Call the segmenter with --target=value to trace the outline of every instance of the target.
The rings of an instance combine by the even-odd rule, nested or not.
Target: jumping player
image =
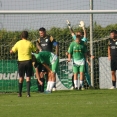
[[[87,42],[86,33],[86,31],[85,26],[83,21],[81,21],[79,26],[83,29],[83,32],[78,31],[78,32],[75,33],[77,34],[74,33],[72,27],[71,29],[71,25],[69,21],[67,21],[67,24],[72,36],[75,41],[76,39],[76,35],[80,35],[81,36],[81,40],[85,42]],[[89,86],[89,88],[92,88],[91,83],[90,76],[88,72],[88,65],[90,65],[89,61],[86,62],[85,60],[85,74],[86,80]],[[89,54],[91,53],[87,52],[87,56],[91,58],[92,59],[95,57]],[[72,78],[73,78],[73,77],[72,76]]]

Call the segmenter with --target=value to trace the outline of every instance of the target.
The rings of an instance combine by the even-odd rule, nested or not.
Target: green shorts
[[[85,72],[85,65],[75,66],[74,64],[73,69],[73,73],[76,73]]]
[[[57,73],[58,72],[59,62],[59,58],[57,58],[55,62],[51,65],[51,68],[52,72]]]

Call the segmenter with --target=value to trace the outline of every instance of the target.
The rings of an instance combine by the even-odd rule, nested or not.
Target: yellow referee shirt
[[[13,46],[12,51],[15,52],[13,53],[18,52],[18,61],[23,61],[32,59],[31,51],[32,53],[32,51],[36,51],[36,49],[32,43],[28,40],[23,39],[19,41]]]

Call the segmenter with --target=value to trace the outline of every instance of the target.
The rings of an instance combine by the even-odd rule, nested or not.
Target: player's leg
[[[25,67],[23,63],[24,62],[18,62],[18,66],[19,78],[19,92],[18,97],[22,97],[22,90],[24,78],[25,72]]]
[[[39,82],[39,90],[41,93],[44,92],[45,79],[44,78],[44,72],[40,72],[40,79],[43,84],[41,85]]]
[[[56,74],[58,71],[59,61],[58,57],[55,62],[51,65],[51,69],[53,73],[50,74],[51,78],[49,91],[52,91],[52,87],[53,88],[56,81]]]
[[[116,87],[116,71],[111,71],[112,79],[112,85],[111,89],[115,89]]]
[[[79,66],[80,78],[80,85],[79,89],[81,90],[82,89],[84,85],[83,86],[84,75],[85,69],[85,65],[81,65]]]
[[[74,85],[75,89],[78,89],[78,75],[79,69],[78,71],[78,66],[73,66],[74,79]]]
[[[30,97],[30,87],[31,81],[30,83],[31,78],[33,75],[33,69],[32,62],[33,61],[29,60],[25,62],[25,66],[26,76],[27,90],[27,97]]]
[[[38,67],[39,75],[42,76],[40,75],[42,71],[42,64],[40,63],[38,63]],[[41,90],[41,86],[38,81],[38,78],[37,80],[37,84],[38,92],[42,92],[39,90]]]
[[[51,84],[52,78],[50,73],[47,73],[48,77],[47,85],[46,92],[49,92]]]
[[[56,91],[56,74],[55,76],[55,82],[53,87],[53,91]],[[59,65],[59,58],[58,58],[57,62],[58,61],[57,65],[58,63]],[[58,66],[57,69],[56,71],[58,71]],[[53,69],[55,69],[54,67]],[[56,65],[55,66],[56,68]]]
[[[90,87],[91,87],[91,83],[90,76],[88,72],[88,65],[86,61],[85,62],[85,76],[87,83],[89,86]]]
[[[71,80],[72,78],[72,85],[71,89],[72,91],[75,87],[74,86],[74,75],[73,73]]]
[[[112,87],[109,89],[115,89],[116,87],[116,66],[117,64],[116,60],[111,60],[111,71],[112,83]]]
[[[18,97],[22,97],[22,89],[23,85],[24,77],[19,77],[19,92]]]

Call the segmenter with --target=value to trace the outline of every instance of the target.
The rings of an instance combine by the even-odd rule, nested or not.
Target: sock
[[[53,88],[56,88],[56,82],[54,82],[54,84]]]
[[[23,83],[19,83],[19,93],[21,96],[22,90]]]
[[[51,81],[50,80],[50,84],[49,91],[52,91],[53,85],[54,87],[55,82]]]
[[[44,92],[45,79],[43,78],[40,79],[43,84],[44,85],[40,85],[40,91],[43,92]]]
[[[74,75],[72,75],[72,85],[74,88]]]
[[[112,81],[112,84],[115,88],[116,86],[116,81]]]
[[[47,84],[48,81],[48,74],[45,74],[44,77]]]
[[[51,81],[49,81],[48,80],[47,85],[46,91],[49,91]]]
[[[90,77],[88,73],[85,73],[85,77],[87,82],[90,87],[91,85]]]
[[[38,80],[37,81],[37,86],[39,92],[40,90],[40,86]]]
[[[76,88],[78,87],[78,80],[74,80],[75,89]]]
[[[27,81],[27,95],[30,95],[30,81]]]
[[[83,81],[80,80],[80,86],[83,87]]]

